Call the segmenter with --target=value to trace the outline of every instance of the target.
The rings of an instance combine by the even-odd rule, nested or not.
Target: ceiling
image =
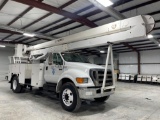
[[[9,26],[14,28],[23,30],[24,31],[35,32],[54,39],[62,37],[82,31],[112,22],[116,21],[116,19],[107,14],[108,13],[103,12],[87,0],[0,0],[0,26],[3,25]],[[155,27],[151,34],[153,34],[157,41],[160,37],[160,0],[110,0],[114,3],[113,8],[118,11],[122,14],[127,18],[139,15],[146,14],[151,15],[155,18],[156,23]],[[37,36],[33,38],[27,37],[20,33],[16,31],[5,30],[0,28],[0,43],[9,43],[14,44],[21,43],[29,45],[33,45],[52,40],[47,38],[42,38],[41,36]],[[113,45],[113,50],[118,53],[134,51],[152,50],[156,49],[160,49],[160,47],[152,41],[148,39],[144,40],[138,40],[130,42],[125,43],[121,43]],[[102,47],[91,48],[80,50],[76,50],[75,52],[82,53],[87,55],[94,54],[99,54],[99,50],[106,50],[108,46],[100,46]]]

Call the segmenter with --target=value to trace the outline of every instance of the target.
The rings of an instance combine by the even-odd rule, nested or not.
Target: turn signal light
[[[88,78],[76,78],[77,83],[81,84],[84,83],[88,83]]]

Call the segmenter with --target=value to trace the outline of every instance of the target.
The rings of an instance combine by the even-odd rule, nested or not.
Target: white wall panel
[[[119,62],[120,64],[127,63],[137,63],[137,53],[135,52],[130,52],[128,53],[123,53],[119,54]]]
[[[125,74],[129,73],[133,74],[137,74],[138,66],[136,65],[119,65],[120,74],[121,73],[127,73]]]
[[[160,74],[160,50],[151,50],[149,51],[144,51],[140,52],[141,58],[141,74]],[[120,63],[119,68],[121,73],[133,73],[137,74],[138,73],[137,68],[138,70],[137,65],[138,67],[137,62],[137,57],[136,53],[129,52],[127,53],[123,53],[119,54],[119,65]]]
[[[143,64],[145,65],[141,65],[141,74],[160,74],[160,64]]]
[[[141,63],[160,63],[160,50],[156,50],[152,51],[150,51],[144,52],[146,51],[141,52]]]

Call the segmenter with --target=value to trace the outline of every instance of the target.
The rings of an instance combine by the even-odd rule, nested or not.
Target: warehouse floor
[[[20,94],[14,94],[9,88],[9,84],[5,81],[0,81],[0,120],[76,120],[131,120],[160,120],[160,86],[149,85],[129,83],[118,82],[117,85],[116,93],[110,97],[110,98],[106,103],[100,104],[93,102],[91,102],[83,103],[81,108],[79,112],[77,113],[69,113],[63,110],[60,105],[59,101],[55,99],[47,97],[34,95],[33,93],[29,92],[24,93]]]

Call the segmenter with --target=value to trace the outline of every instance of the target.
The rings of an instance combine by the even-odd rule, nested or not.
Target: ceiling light
[[[3,40],[7,42],[13,41],[11,40]]]
[[[109,0],[95,0],[105,7],[107,7],[113,5],[113,3]]]
[[[5,48],[7,46],[1,45],[0,46],[0,47]]]
[[[35,35],[36,34],[28,33],[23,33],[24,36],[30,37],[34,37]]]
[[[147,37],[150,39],[151,38],[153,38],[153,35],[148,35]]]
[[[105,53],[105,51],[103,50],[101,50],[100,53]]]
[[[160,43],[159,46],[160,48]]]

